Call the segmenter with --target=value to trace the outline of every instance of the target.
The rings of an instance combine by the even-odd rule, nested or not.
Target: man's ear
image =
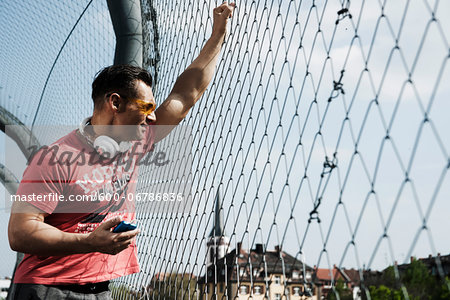
[[[113,111],[118,112],[122,109],[122,100],[119,94],[115,93],[111,93],[113,94],[110,94],[108,100],[107,98],[108,105]]]

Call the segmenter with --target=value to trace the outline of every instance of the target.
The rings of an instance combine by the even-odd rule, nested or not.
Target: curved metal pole
[[[18,118],[1,106],[0,107],[0,129],[6,134],[14,140],[26,158],[29,159],[36,149],[40,148],[40,144],[37,138],[33,135],[32,131],[23,124]],[[0,180],[10,194],[12,195],[16,194],[19,185],[19,181],[11,171],[2,164],[0,164]],[[18,265],[22,260],[24,256],[24,253],[16,252],[16,261],[8,294],[6,299],[13,299],[16,287],[13,281],[16,269]],[[6,130],[7,125],[16,125],[10,127]]]
[[[10,194],[12,195],[16,193],[19,185],[19,181],[12,172],[8,169],[2,164],[0,164],[0,180]],[[18,265],[22,260],[24,256],[24,254],[19,252],[16,252],[16,262],[15,264],[13,273],[12,278],[14,278],[15,272],[16,269]],[[10,286],[8,290],[8,294],[6,299],[13,299],[13,297],[15,290],[15,285],[13,284],[13,280],[11,280]]]
[[[0,130],[2,131],[15,141],[27,160],[28,160],[35,150],[39,148],[40,144],[36,137],[33,135],[32,131],[28,128],[16,117],[11,113],[1,106],[0,107]],[[7,125],[16,125],[10,127],[6,130]]]
[[[12,195],[16,193],[19,185],[19,181],[18,180],[12,172],[2,164],[0,162],[0,182],[4,185],[8,192]]]
[[[143,43],[140,0],[107,0],[107,3],[116,37],[116,45],[114,63],[115,65],[120,64],[128,64],[142,67],[143,57]]]

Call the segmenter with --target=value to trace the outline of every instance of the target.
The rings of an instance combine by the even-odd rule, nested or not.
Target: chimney
[[[239,255],[241,251],[241,248],[242,244],[243,243],[239,242],[237,244],[237,249],[236,254]]]
[[[278,254],[281,250],[281,247],[278,245],[275,246],[275,250]]]
[[[412,255],[410,258],[410,262],[412,263],[414,261],[414,257]]]
[[[256,243],[254,252],[258,254],[262,254],[264,253],[263,244],[257,244]]]

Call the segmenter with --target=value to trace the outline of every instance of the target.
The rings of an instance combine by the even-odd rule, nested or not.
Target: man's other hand
[[[215,35],[219,35],[224,36],[226,32],[226,28],[227,20],[232,17],[233,12],[236,6],[237,5],[233,2],[232,2],[228,4],[228,1],[224,1],[220,6],[216,7],[213,11],[213,30],[212,34]]]
[[[115,255],[126,249],[131,244],[133,240],[139,232],[139,229],[118,233],[111,232],[113,231],[111,230],[121,222],[120,218],[116,217],[107,221],[103,223],[97,228],[92,232],[91,232],[87,238],[87,241],[93,251],[94,252],[98,252]]]

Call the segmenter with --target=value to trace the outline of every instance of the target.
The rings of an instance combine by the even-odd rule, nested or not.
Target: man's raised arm
[[[231,17],[236,4],[224,2],[218,7],[213,10],[213,28],[211,36],[202,49],[199,55],[178,78],[171,92],[168,97],[156,110],[156,125],[177,125],[187,114],[191,108],[199,99],[206,89],[212,79],[217,61],[226,32],[226,28],[227,20]],[[165,136],[157,136],[155,142],[161,140]]]

